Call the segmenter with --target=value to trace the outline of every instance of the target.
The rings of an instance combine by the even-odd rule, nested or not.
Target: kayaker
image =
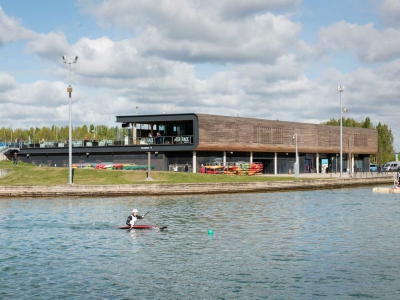
[[[138,214],[138,210],[137,209],[133,209],[132,214],[127,218],[126,225],[128,225],[132,227],[134,226],[138,219],[144,219],[145,215],[141,216],[136,215]]]

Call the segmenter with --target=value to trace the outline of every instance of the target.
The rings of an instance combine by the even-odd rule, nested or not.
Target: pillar
[[[197,167],[196,169],[197,164],[196,151],[193,151],[192,162],[192,172],[194,173],[198,172],[196,171]]]
[[[132,132],[133,138],[133,145],[136,145],[137,143],[137,130],[136,123],[133,123],[133,128]]]
[[[226,166],[226,151],[223,151],[223,166]]]

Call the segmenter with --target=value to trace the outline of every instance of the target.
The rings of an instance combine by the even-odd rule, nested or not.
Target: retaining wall
[[[8,169],[0,169],[0,178],[2,178],[6,176],[14,170]]]
[[[45,186],[0,186],[0,197],[74,197],[89,196],[94,197],[127,196],[158,195],[174,195],[197,194],[228,193],[267,192],[322,189],[328,189],[378,185],[387,185],[394,182],[391,177],[381,177],[378,178],[321,179],[284,181],[264,182],[238,183],[209,183],[161,184],[153,183],[143,184],[121,185],[81,185],[75,184],[71,185]]]

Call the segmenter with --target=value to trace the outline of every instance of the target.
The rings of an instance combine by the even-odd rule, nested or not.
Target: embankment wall
[[[143,184],[121,185],[80,185],[76,184],[70,185],[44,186],[0,186],[0,197],[94,197],[138,196],[149,195],[175,195],[196,194],[231,193],[264,192],[275,192],[279,191],[284,192],[298,190],[332,189],[353,187],[386,185],[393,184],[393,178],[389,177],[381,177],[379,178],[361,178],[319,179],[265,182],[237,183],[193,183],[171,184],[149,183]]]

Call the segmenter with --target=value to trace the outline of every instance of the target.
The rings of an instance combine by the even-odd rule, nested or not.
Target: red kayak
[[[132,228],[133,229],[164,229],[168,227],[166,226],[149,225],[148,225],[134,225]],[[131,227],[131,226],[126,225],[124,226],[120,226],[117,228],[122,229],[131,229]]]

